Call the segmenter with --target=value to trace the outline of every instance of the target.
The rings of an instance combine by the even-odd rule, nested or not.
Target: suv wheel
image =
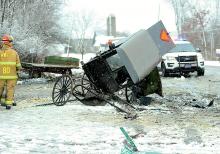
[[[197,71],[197,76],[204,76],[204,73],[205,71],[201,69]]]
[[[162,75],[163,77],[167,77],[169,74],[167,71],[166,67],[164,63],[161,64]]]

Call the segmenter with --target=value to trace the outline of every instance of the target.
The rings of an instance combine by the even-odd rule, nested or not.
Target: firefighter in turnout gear
[[[0,51],[0,91],[1,101],[4,101],[4,98],[5,100],[5,102],[1,102],[1,103],[5,103],[6,109],[11,109],[12,104],[13,105],[16,105],[14,101],[14,92],[18,76],[17,77],[17,73],[21,68],[21,66],[19,56],[16,51],[12,48],[13,37],[9,35],[3,35],[2,40],[2,45]],[[4,88],[5,90],[7,92],[4,92]],[[5,98],[4,97],[5,94]]]

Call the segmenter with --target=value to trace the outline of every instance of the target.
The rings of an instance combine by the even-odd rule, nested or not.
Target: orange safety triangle
[[[169,35],[165,30],[161,30],[160,37],[161,40],[163,41],[170,42],[171,40],[171,39]]]

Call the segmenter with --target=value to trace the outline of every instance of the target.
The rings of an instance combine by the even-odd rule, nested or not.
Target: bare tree
[[[188,38],[197,46],[201,46],[203,49],[205,58],[209,58],[212,54],[214,49],[213,49],[216,43],[216,39],[218,39],[213,31],[213,30],[218,28],[219,26],[219,0],[212,1],[198,0],[168,0],[169,3],[173,6],[176,17],[176,24],[178,32],[178,34],[187,35]]]
[[[91,48],[90,48],[92,44],[91,43],[93,35],[93,33],[98,24],[98,22],[99,21],[95,20],[95,15],[93,12],[89,11],[82,10],[79,12],[73,12],[72,21],[72,31],[73,37],[75,41],[74,43],[75,45],[76,50],[78,50],[82,55],[82,60],[84,54],[87,50],[91,50]]]
[[[211,46],[211,56],[214,60],[216,57],[216,52],[215,52],[217,48],[220,48],[220,41],[219,36],[220,34],[219,29],[220,31],[220,26],[219,9],[219,4],[220,6],[219,0],[214,0],[212,1],[213,5],[212,14],[211,13],[212,18],[210,22],[210,29],[212,29],[212,31],[210,31],[211,35],[211,44],[210,42]]]
[[[0,5],[1,29],[0,34],[7,33],[12,35],[15,39],[15,47],[21,52],[29,52],[30,50],[39,52],[43,52],[46,46],[53,42],[59,41],[60,32],[60,28],[57,23],[57,19],[59,16],[59,8],[62,4],[62,0],[52,0],[54,1],[46,0],[0,0]]]
[[[175,14],[175,21],[177,29],[178,34],[182,34],[182,25],[185,21],[186,16],[187,16],[188,6],[186,2],[188,0],[168,0],[168,1],[172,6],[174,10]]]
[[[62,13],[61,9],[68,3],[68,0],[10,0],[0,0],[0,27],[1,25],[0,35],[5,33],[13,35],[15,39],[15,48],[22,53],[30,53],[30,51],[34,51],[38,53],[44,52],[45,48],[51,44],[58,43],[70,43],[74,41],[77,50],[83,55],[86,51],[90,50],[91,46],[90,42],[88,42],[88,39],[92,39],[93,33],[98,24],[97,19],[95,19],[94,13],[90,11],[84,11],[76,12],[72,15],[70,23],[71,27],[71,33],[68,28],[62,26],[70,21],[66,21],[60,25],[59,20],[64,17],[60,15]]]

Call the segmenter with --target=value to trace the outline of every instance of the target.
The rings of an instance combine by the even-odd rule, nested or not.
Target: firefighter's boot
[[[17,102],[16,104],[15,102],[11,105],[16,106],[17,106]]]
[[[11,106],[10,105],[6,105],[6,109],[9,110],[11,109]]]

